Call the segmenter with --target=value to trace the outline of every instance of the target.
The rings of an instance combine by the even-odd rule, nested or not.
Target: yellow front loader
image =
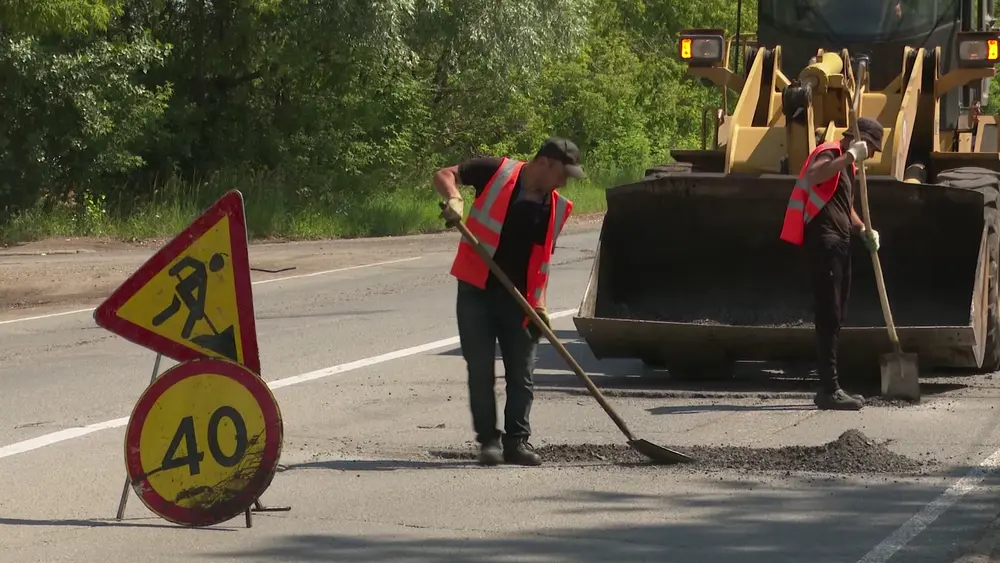
[[[643,180],[611,188],[593,270],[574,323],[597,358],[633,358],[689,376],[723,370],[734,360],[808,361],[816,359],[811,288],[801,249],[779,239],[785,207],[803,161],[819,143],[841,140],[855,87],[855,72],[859,58],[866,57],[870,76],[863,89],[859,115],[876,119],[885,127],[883,151],[866,161],[872,224],[882,237],[880,255],[887,291],[903,350],[919,354],[923,368],[954,367],[987,372],[1000,369],[1000,314],[998,291],[1000,157],[996,119],[977,113],[987,100],[989,79],[995,74],[1000,36],[993,28],[992,3],[959,0],[759,0],[757,38],[734,40],[715,28],[682,33],[678,51],[690,74],[739,98],[732,114],[707,107],[702,150],[672,150],[675,163],[651,168]],[[852,287],[846,325],[840,335],[841,374],[878,372],[878,355],[891,351],[875,286],[871,262],[860,242],[854,242]],[[741,66],[730,60],[730,51],[738,52]]]

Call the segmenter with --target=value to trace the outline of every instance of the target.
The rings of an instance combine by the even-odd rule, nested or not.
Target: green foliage
[[[544,138],[557,133],[578,142],[595,183],[569,187],[589,210],[603,207],[603,187],[632,178],[650,164],[669,161],[669,149],[699,147],[702,109],[723,103],[719,92],[687,77],[677,55],[677,31],[687,27],[736,28],[736,4],[728,0],[507,0],[501,4],[479,0],[384,0],[324,2],[301,0],[0,0],[0,175],[0,239],[60,233],[147,236],[160,228],[168,233],[228,188],[244,189],[253,229],[257,235],[394,234],[435,225],[437,210],[428,179],[435,168],[483,153],[530,157]],[[744,1],[743,32],[755,30],[756,0]]]

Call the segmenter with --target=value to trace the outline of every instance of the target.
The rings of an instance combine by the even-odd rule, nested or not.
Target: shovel
[[[883,396],[889,398],[897,397],[913,401],[920,402],[919,369],[917,354],[902,353],[900,344],[893,320],[877,251],[870,251],[879,297],[893,352],[880,355],[881,391]],[[849,119],[855,140],[861,140],[857,119],[857,111],[861,96],[861,85],[867,73],[867,61],[863,58],[859,62],[859,70],[856,82],[855,95],[849,110]],[[872,230],[867,194],[866,173],[864,163],[857,167],[864,223],[867,230]]]
[[[624,421],[608,403],[601,393],[581,367],[517,289],[475,237],[461,221],[455,225],[475,249],[477,253],[487,264],[493,273],[518,302],[532,321],[545,335],[549,342],[553,345],[579,378],[583,380],[590,392],[627,438],[628,445],[638,452],[656,462],[666,464],[695,462],[695,459],[687,455],[652,443],[643,439],[637,439],[629,429]],[[442,202],[441,209],[446,206]]]

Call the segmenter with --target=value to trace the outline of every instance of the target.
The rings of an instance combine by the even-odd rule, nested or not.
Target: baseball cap
[[[585,179],[586,175],[580,165],[580,155],[578,147],[571,141],[563,138],[555,137],[551,137],[543,143],[536,154],[536,158],[543,156],[560,162],[564,164],[568,175],[574,178],[581,179]]]
[[[882,152],[883,129],[882,125],[870,118],[864,117],[858,118],[858,127],[861,138],[873,144],[878,152]],[[843,135],[847,138],[853,138],[853,129],[849,127]]]

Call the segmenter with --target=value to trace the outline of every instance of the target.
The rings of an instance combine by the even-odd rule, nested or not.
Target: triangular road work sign
[[[240,363],[259,375],[260,365],[248,255],[248,243],[242,194],[235,189],[227,193],[186,229],[170,241],[146,262],[94,311],[94,319],[98,325],[132,342],[180,362],[203,357],[218,357]]]

